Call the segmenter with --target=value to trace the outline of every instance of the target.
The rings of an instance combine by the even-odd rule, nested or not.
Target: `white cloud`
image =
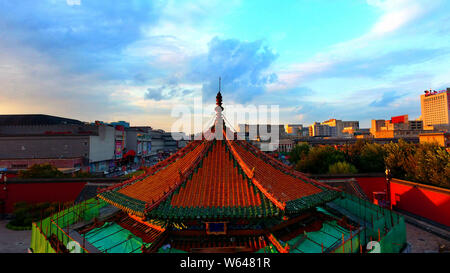
[[[437,5],[441,1],[408,0],[367,0],[368,4],[376,7],[382,10],[383,14],[371,30],[371,34],[377,35],[381,35],[396,31],[402,27],[418,18],[426,13],[431,9]]]
[[[66,0],[67,5],[71,6],[78,5],[78,6],[81,5],[81,0]]]
[[[425,15],[437,7],[442,0],[367,0],[368,4],[381,10],[382,14],[372,27],[368,32],[356,38],[330,46],[329,50],[316,54],[312,59],[305,62],[289,65],[285,68],[277,71],[279,81],[268,86],[268,90],[272,91],[289,89],[301,85],[310,77],[332,69],[334,65],[347,61],[355,60],[383,54],[388,50],[398,45],[396,39],[392,34]],[[385,39],[389,36],[389,40]]]
[[[222,36],[221,30],[225,24],[215,19],[231,11],[240,5],[240,0],[225,1],[213,0],[201,0],[193,2],[188,1],[184,2],[169,0],[161,11],[160,19],[157,24],[142,28],[143,38],[127,48],[126,54],[152,57],[152,64],[168,68],[173,68],[182,69],[182,66],[192,57],[204,53],[208,51],[208,43],[216,36]]]

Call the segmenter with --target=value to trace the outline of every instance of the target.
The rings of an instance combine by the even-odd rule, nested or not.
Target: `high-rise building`
[[[321,124],[317,122],[315,122],[310,126],[309,127],[309,135],[315,137],[327,137],[334,136],[336,133],[336,127],[333,127],[325,124]]]
[[[433,126],[438,129],[444,128],[449,129],[450,125],[450,88],[447,88],[447,90],[442,90],[438,92],[429,90],[424,91],[425,94],[421,95],[421,105],[422,117],[425,127]]]
[[[330,136],[336,137],[340,137],[344,128],[342,121],[342,120],[331,119],[321,123],[321,125],[326,125],[330,127]]]

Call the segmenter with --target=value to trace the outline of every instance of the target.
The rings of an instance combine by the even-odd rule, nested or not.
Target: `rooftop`
[[[20,115],[0,115],[0,126],[12,126],[47,125],[70,124],[81,125],[85,124],[84,122],[77,120],[48,115],[42,114],[22,114]]]

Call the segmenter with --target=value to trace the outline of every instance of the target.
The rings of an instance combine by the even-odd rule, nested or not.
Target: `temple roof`
[[[334,199],[338,196],[339,192],[323,184],[313,180],[287,166],[245,141],[227,139],[223,129],[223,140],[205,138],[201,140],[193,141],[166,160],[150,168],[145,174],[104,190],[98,194],[100,198],[123,210],[141,217],[148,216],[152,218],[170,219],[174,220],[187,219],[257,218],[270,217],[301,212]],[[221,120],[221,95],[219,103],[219,92],[217,106],[219,106],[216,123]]]

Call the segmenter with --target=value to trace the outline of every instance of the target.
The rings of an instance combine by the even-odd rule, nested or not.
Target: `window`
[[[206,231],[208,235],[217,235],[226,234],[226,223],[224,222],[210,222],[206,223]]]

